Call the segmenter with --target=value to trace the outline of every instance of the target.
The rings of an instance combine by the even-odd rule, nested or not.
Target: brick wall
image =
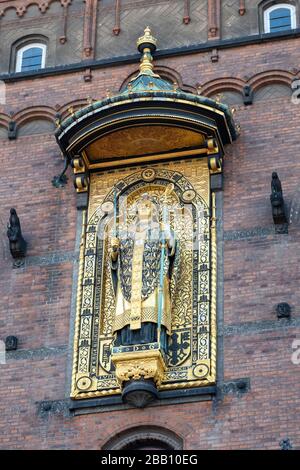
[[[159,49],[164,50],[195,45],[203,45],[211,40],[223,40],[243,38],[253,36],[263,32],[263,2],[256,0],[250,2],[210,0],[149,0],[116,2],[116,0],[72,0],[68,5],[62,0],[45,0],[42,4],[35,0],[0,0],[0,74],[15,72],[15,57],[16,49],[25,38],[44,36],[48,44],[46,61],[47,67],[52,67],[78,63],[84,60],[105,59],[136,54],[136,38],[148,24],[153,30],[154,35],[159,36]],[[288,1],[297,6],[297,28],[299,28],[299,0]],[[244,2],[246,7],[241,16],[240,9]]]
[[[114,434],[130,427],[144,424],[160,426],[174,431],[184,438],[184,449],[207,448],[278,448],[280,439],[289,437],[295,447],[300,447],[299,416],[299,367],[291,363],[292,341],[300,338],[299,291],[299,223],[290,226],[288,235],[274,235],[269,197],[272,170],[279,172],[287,202],[295,201],[300,173],[298,131],[300,107],[292,104],[289,97],[270,94],[267,100],[257,101],[251,106],[238,105],[235,118],[241,125],[241,134],[237,142],[227,149],[224,177],[224,249],[224,325],[220,328],[219,385],[223,392],[214,402],[199,402],[149,408],[144,410],[123,410],[70,417],[64,405],[69,394],[70,368],[70,343],[69,339],[73,272],[77,264],[76,238],[77,216],[75,194],[70,180],[64,189],[55,189],[50,180],[61,171],[63,164],[54,137],[50,134],[24,135],[11,142],[2,135],[0,159],[2,175],[0,189],[1,252],[0,263],[0,339],[13,334],[19,338],[19,350],[8,354],[7,365],[1,365],[0,448],[99,448]],[[218,91],[226,90],[230,81],[239,80],[234,92],[242,94],[242,84],[250,80],[257,89],[279,82],[288,86],[288,81],[297,76],[299,39],[225,50],[220,52],[219,62],[212,64],[208,53],[159,60],[159,65],[168,67],[180,74],[184,83],[194,87],[201,84],[208,88],[218,80]],[[81,72],[7,83],[7,104],[0,109],[0,118],[12,113],[20,123],[28,110],[27,121],[36,119],[37,110],[46,106],[54,120],[55,109],[66,110],[70,102],[79,102],[87,97],[102,98],[108,88],[117,91],[126,77],[137,68],[133,65],[94,70],[92,82],[85,83]],[[20,217],[24,235],[29,244],[26,265],[13,270],[6,237],[6,225],[10,207],[16,207]],[[250,378],[250,391],[244,394],[232,392],[223,385],[240,378]],[[292,305],[292,321],[276,320],[275,305],[284,301]],[[41,401],[60,402],[51,411],[40,413]],[[279,79],[279,70],[286,74]]]

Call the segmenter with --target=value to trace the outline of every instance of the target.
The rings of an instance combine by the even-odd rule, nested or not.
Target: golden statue
[[[175,260],[178,256],[178,242],[170,225],[166,221],[159,223],[159,211],[157,205],[146,193],[136,204],[136,215],[133,227],[111,239],[111,265],[116,307],[114,322],[114,333],[116,333],[115,346],[123,346],[159,342],[163,350],[167,352],[167,336],[171,334],[171,294],[170,283],[176,269]],[[166,188],[165,199],[168,192],[171,188]]]

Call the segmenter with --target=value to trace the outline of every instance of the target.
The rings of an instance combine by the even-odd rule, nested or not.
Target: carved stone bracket
[[[130,380],[153,379],[157,386],[159,386],[163,379],[166,366],[161,353],[158,349],[156,349],[149,351],[141,351],[125,353],[113,354],[112,360],[116,368],[116,377],[121,387],[123,386],[123,383]]]
[[[72,159],[71,165],[73,169],[75,177],[74,178],[74,186],[76,190],[77,193],[83,193],[88,191],[89,183],[89,175],[87,171],[86,172],[86,167],[82,157],[78,156],[77,156]]]
[[[222,395],[226,395],[231,394],[240,396],[250,391],[250,379],[248,378],[242,378],[240,379],[234,379],[230,381],[226,382],[225,381],[219,389],[219,391],[220,391]]]

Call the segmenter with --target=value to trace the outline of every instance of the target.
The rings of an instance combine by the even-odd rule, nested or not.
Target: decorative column
[[[185,24],[189,24],[191,20],[190,15],[190,0],[184,0],[184,12],[183,23]]]
[[[113,29],[113,31],[114,35],[118,36],[121,30],[120,25],[120,20],[121,4],[121,0],[115,0],[115,25]]]
[[[220,7],[221,3],[220,0],[208,0],[208,38],[209,40],[213,40],[220,39],[220,31],[221,27],[220,22]]]
[[[239,14],[242,16],[246,13],[245,0],[240,0],[239,10]]]
[[[59,40],[61,44],[65,44],[65,43],[67,40],[67,25],[68,11],[68,7],[71,3],[72,0],[61,0],[61,4],[63,8],[61,20],[60,31],[60,35]]]
[[[95,55],[95,50],[96,28],[97,14],[98,0],[85,0],[86,5],[85,8],[84,22],[83,43],[83,59],[88,58],[93,59]]]

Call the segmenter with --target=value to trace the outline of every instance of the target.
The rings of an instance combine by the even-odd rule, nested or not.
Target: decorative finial
[[[137,47],[140,53],[144,52],[144,48],[149,48],[153,53],[156,49],[157,45],[157,39],[152,36],[150,27],[148,26],[147,26],[144,31],[144,35],[140,37],[137,41]]]
[[[154,74],[153,69],[153,58],[151,54],[155,52],[157,45],[157,39],[152,36],[150,27],[149,26],[144,29],[144,35],[137,40],[137,48],[142,54],[141,62],[140,67],[140,71],[139,75],[148,75],[156,77],[160,77]]]

